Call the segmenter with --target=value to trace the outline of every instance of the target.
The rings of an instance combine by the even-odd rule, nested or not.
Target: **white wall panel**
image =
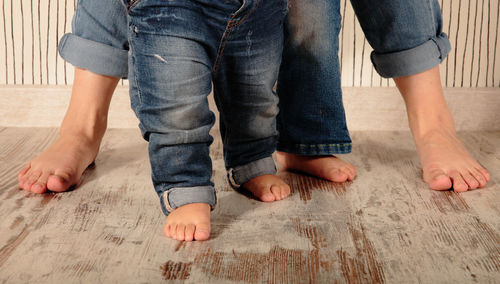
[[[65,63],[57,54],[57,43],[63,34],[71,30],[71,21],[75,7],[75,0],[0,0],[0,84],[68,85],[73,82],[73,70],[70,64]],[[441,70],[443,85],[447,87],[500,87],[500,67],[499,22],[500,0],[440,0],[443,14],[443,28],[450,38],[452,49],[447,59],[443,62]],[[374,71],[370,61],[370,48],[356,19],[349,1],[340,0],[343,17],[340,38],[339,56],[341,60],[342,84],[346,86],[392,86],[394,82],[382,78]]]

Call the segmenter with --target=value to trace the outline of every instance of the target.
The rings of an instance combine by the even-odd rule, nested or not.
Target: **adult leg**
[[[439,66],[414,75],[399,77],[394,79],[405,101],[410,126],[421,162],[423,169],[423,179],[434,190],[446,190],[452,188],[457,192],[461,192],[485,186],[490,178],[489,172],[478,163],[468,152],[456,135],[453,119],[444,99],[440,78]]]
[[[332,155],[351,152],[351,141],[346,124],[340,82],[340,72],[338,54],[338,37],[341,21],[339,1],[322,0],[310,1],[303,1],[291,0],[289,6],[289,14],[285,24],[285,47],[283,53],[283,59],[279,75],[277,91],[280,99],[280,112],[278,116],[278,129],[280,133],[277,156],[278,160],[285,168],[305,172],[328,180],[340,182],[354,179],[356,172],[354,166]]]
[[[60,55],[75,66],[75,73],[71,101],[61,126],[59,138],[44,152],[30,161],[20,172],[18,176],[18,184],[20,188],[37,193],[42,193],[49,189],[55,191],[64,191],[78,183],[83,172],[94,160],[98,152],[100,143],[106,129],[107,118],[110,100],[120,77],[125,77],[127,73],[127,51],[128,47],[126,31],[126,15],[124,5],[118,0],[111,1],[105,4],[98,1],[81,0],[78,4],[73,21],[73,33],[65,35],[61,40],[59,47]]]
[[[80,68],[76,68],[72,94],[69,106],[60,128],[59,137],[49,148],[33,159],[20,171],[18,178],[19,188],[36,193],[44,193],[47,189],[58,192],[64,191],[77,184],[83,172],[96,158],[102,138],[106,129],[109,105],[113,91],[119,79],[114,77],[102,76]]]
[[[436,0],[378,0],[375,5],[373,1],[365,0],[350,0],[368,40],[374,49],[372,60],[377,71],[384,77],[393,77],[406,103],[410,127],[415,141],[423,169],[423,177],[432,189],[441,190],[452,188],[459,192],[484,186],[489,179],[489,174],[468,152],[456,136],[453,120],[443,96],[438,65],[447,55],[450,49],[449,39],[442,31],[442,22],[439,4]]]

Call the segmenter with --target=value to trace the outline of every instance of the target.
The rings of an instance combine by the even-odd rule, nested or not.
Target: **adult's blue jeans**
[[[215,193],[211,180],[212,170],[209,147],[213,140],[209,132],[216,118],[209,108],[207,98],[214,85],[214,95],[220,114],[220,127],[226,164],[232,185],[238,186],[257,176],[277,173],[271,154],[275,151],[277,142],[276,117],[278,110],[278,98],[272,89],[277,81],[283,46],[283,24],[287,9],[287,0],[261,1],[257,0],[231,1],[198,0],[194,1],[174,0],[137,0],[127,2],[130,50],[129,57],[129,69],[130,91],[132,107],[140,121],[140,127],[144,138],[148,141],[153,183],[158,194],[162,198],[166,213],[184,204],[201,202],[213,205]]]
[[[316,0],[310,1],[290,0],[289,13],[285,27],[285,45],[278,83],[278,89],[280,112],[278,116],[278,129],[280,134],[278,150],[303,155],[325,155],[351,152],[351,140],[347,129],[342,98],[338,52],[339,44],[338,37],[341,25],[340,0]],[[449,39],[442,31],[442,19],[439,5],[436,0],[350,0],[363,30],[373,50],[371,58],[377,72],[384,77],[398,77],[416,74],[436,66],[445,58],[450,49]]]
[[[340,7],[340,0],[315,0],[311,1],[289,0],[289,14],[285,22],[285,45],[278,83],[278,95],[280,99],[280,111],[277,123],[279,132],[278,150],[303,155],[325,155],[351,152],[351,140],[347,129],[342,99],[338,53],[338,36],[341,24]],[[448,38],[442,31],[442,20],[438,0],[351,0],[353,8],[369,42],[373,49],[371,58],[377,72],[384,77],[397,77],[415,74],[429,69],[439,64],[449,54],[450,46]],[[73,21],[73,31],[62,38],[59,47],[59,51],[62,57],[74,65],[99,74],[125,78],[127,74],[127,56],[128,48],[126,12],[121,0],[99,1],[79,0]]]

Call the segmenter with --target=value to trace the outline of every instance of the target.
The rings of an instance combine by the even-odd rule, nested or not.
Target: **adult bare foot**
[[[274,175],[267,174],[256,177],[248,181],[241,186],[250,192],[258,199],[265,202],[269,202],[281,200],[289,196],[291,191],[289,186],[280,178]]]
[[[191,203],[177,208],[168,215],[164,227],[164,234],[170,238],[181,241],[191,241],[196,240],[200,241],[209,239],[210,233],[210,205],[205,203]]]
[[[94,160],[99,150],[99,146],[107,126],[107,115],[112,95],[119,79],[107,76],[99,75],[83,69],[75,68],[75,76],[70,104],[61,126],[59,138],[44,152],[30,161],[27,165],[22,168],[18,176],[18,184],[20,188],[36,193],[42,193],[48,190],[59,192],[67,190],[78,183],[83,172]]]
[[[438,190],[447,190],[451,188],[458,192],[463,192],[468,190],[482,187],[486,185],[490,178],[489,172],[478,163],[468,152],[462,143],[459,141],[454,132],[447,132],[443,130],[439,131],[433,131],[422,137],[415,136],[415,140],[419,156],[422,164],[424,181],[428,184],[431,189]]]
[[[61,136],[46,150],[41,154],[30,161],[20,172],[18,176],[18,184],[20,188],[35,193],[44,193],[48,189],[52,191],[59,192],[64,191],[79,183],[81,175],[94,160],[98,152],[100,140],[96,141],[89,140],[88,138],[81,135],[71,135],[67,134]]]
[[[285,170],[293,170],[306,173],[320,178],[335,182],[341,182],[350,181],[354,179],[357,173],[355,167],[351,164],[335,156],[306,156],[282,152],[276,152],[276,156],[279,163],[283,168]]]
[[[468,152],[464,146],[457,138],[453,119],[445,101],[440,79],[439,67],[437,66],[426,71],[413,75],[396,78],[394,80],[404,99],[407,108],[409,124],[415,141],[423,169],[423,178],[430,188],[436,190],[445,190],[453,188],[457,193],[485,186],[490,178],[489,172],[480,165]]]

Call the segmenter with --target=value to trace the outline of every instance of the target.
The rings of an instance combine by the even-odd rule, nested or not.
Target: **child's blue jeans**
[[[132,107],[140,121],[140,127],[144,138],[149,141],[149,152],[153,182],[157,193],[162,199],[165,213],[188,203],[208,203],[214,206],[215,192],[211,181],[212,171],[209,147],[213,140],[209,132],[216,118],[209,108],[207,98],[214,85],[214,95],[220,114],[220,127],[226,164],[233,186],[238,186],[257,176],[277,173],[271,154],[275,151],[277,139],[276,118],[278,111],[278,99],[272,88],[277,81],[283,46],[283,24],[287,9],[287,0],[260,0],[229,1],[198,0],[194,1],[174,0],[137,0],[127,2],[129,25],[129,69],[130,91]]]

